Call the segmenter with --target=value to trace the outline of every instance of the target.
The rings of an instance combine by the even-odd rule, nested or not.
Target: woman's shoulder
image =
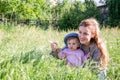
[[[90,51],[91,53],[96,52],[100,52],[100,50],[96,43],[92,43],[90,46]]]
[[[97,45],[96,43],[92,43],[88,46],[84,46],[86,45],[81,44],[80,49],[82,49],[84,52],[86,54],[90,52],[90,53],[94,53],[98,52],[99,54],[100,50]]]

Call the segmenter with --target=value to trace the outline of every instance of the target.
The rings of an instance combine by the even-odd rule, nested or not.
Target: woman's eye
[[[72,43],[72,45],[75,45],[75,43]]]

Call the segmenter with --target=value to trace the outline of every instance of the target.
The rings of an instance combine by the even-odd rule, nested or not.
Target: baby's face
[[[76,38],[72,39],[71,39],[67,41],[68,48],[72,50],[76,50],[80,45],[78,39]]]

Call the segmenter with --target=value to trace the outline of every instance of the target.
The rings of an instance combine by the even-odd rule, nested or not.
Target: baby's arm
[[[57,42],[49,41],[51,44],[51,48],[52,50],[50,54],[51,55],[57,58],[58,58],[58,53],[62,51],[60,50],[62,49],[58,48],[58,43]]]
[[[53,52],[56,51],[57,47],[58,47],[58,43],[57,42],[49,41],[51,44],[51,48]]]
[[[61,50],[58,54],[58,58],[63,59],[66,57],[66,53],[64,53],[64,49],[62,52]]]

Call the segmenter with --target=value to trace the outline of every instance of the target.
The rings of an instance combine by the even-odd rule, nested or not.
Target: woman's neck
[[[84,46],[88,47],[91,43],[90,42],[82,45],[84,45]]]

